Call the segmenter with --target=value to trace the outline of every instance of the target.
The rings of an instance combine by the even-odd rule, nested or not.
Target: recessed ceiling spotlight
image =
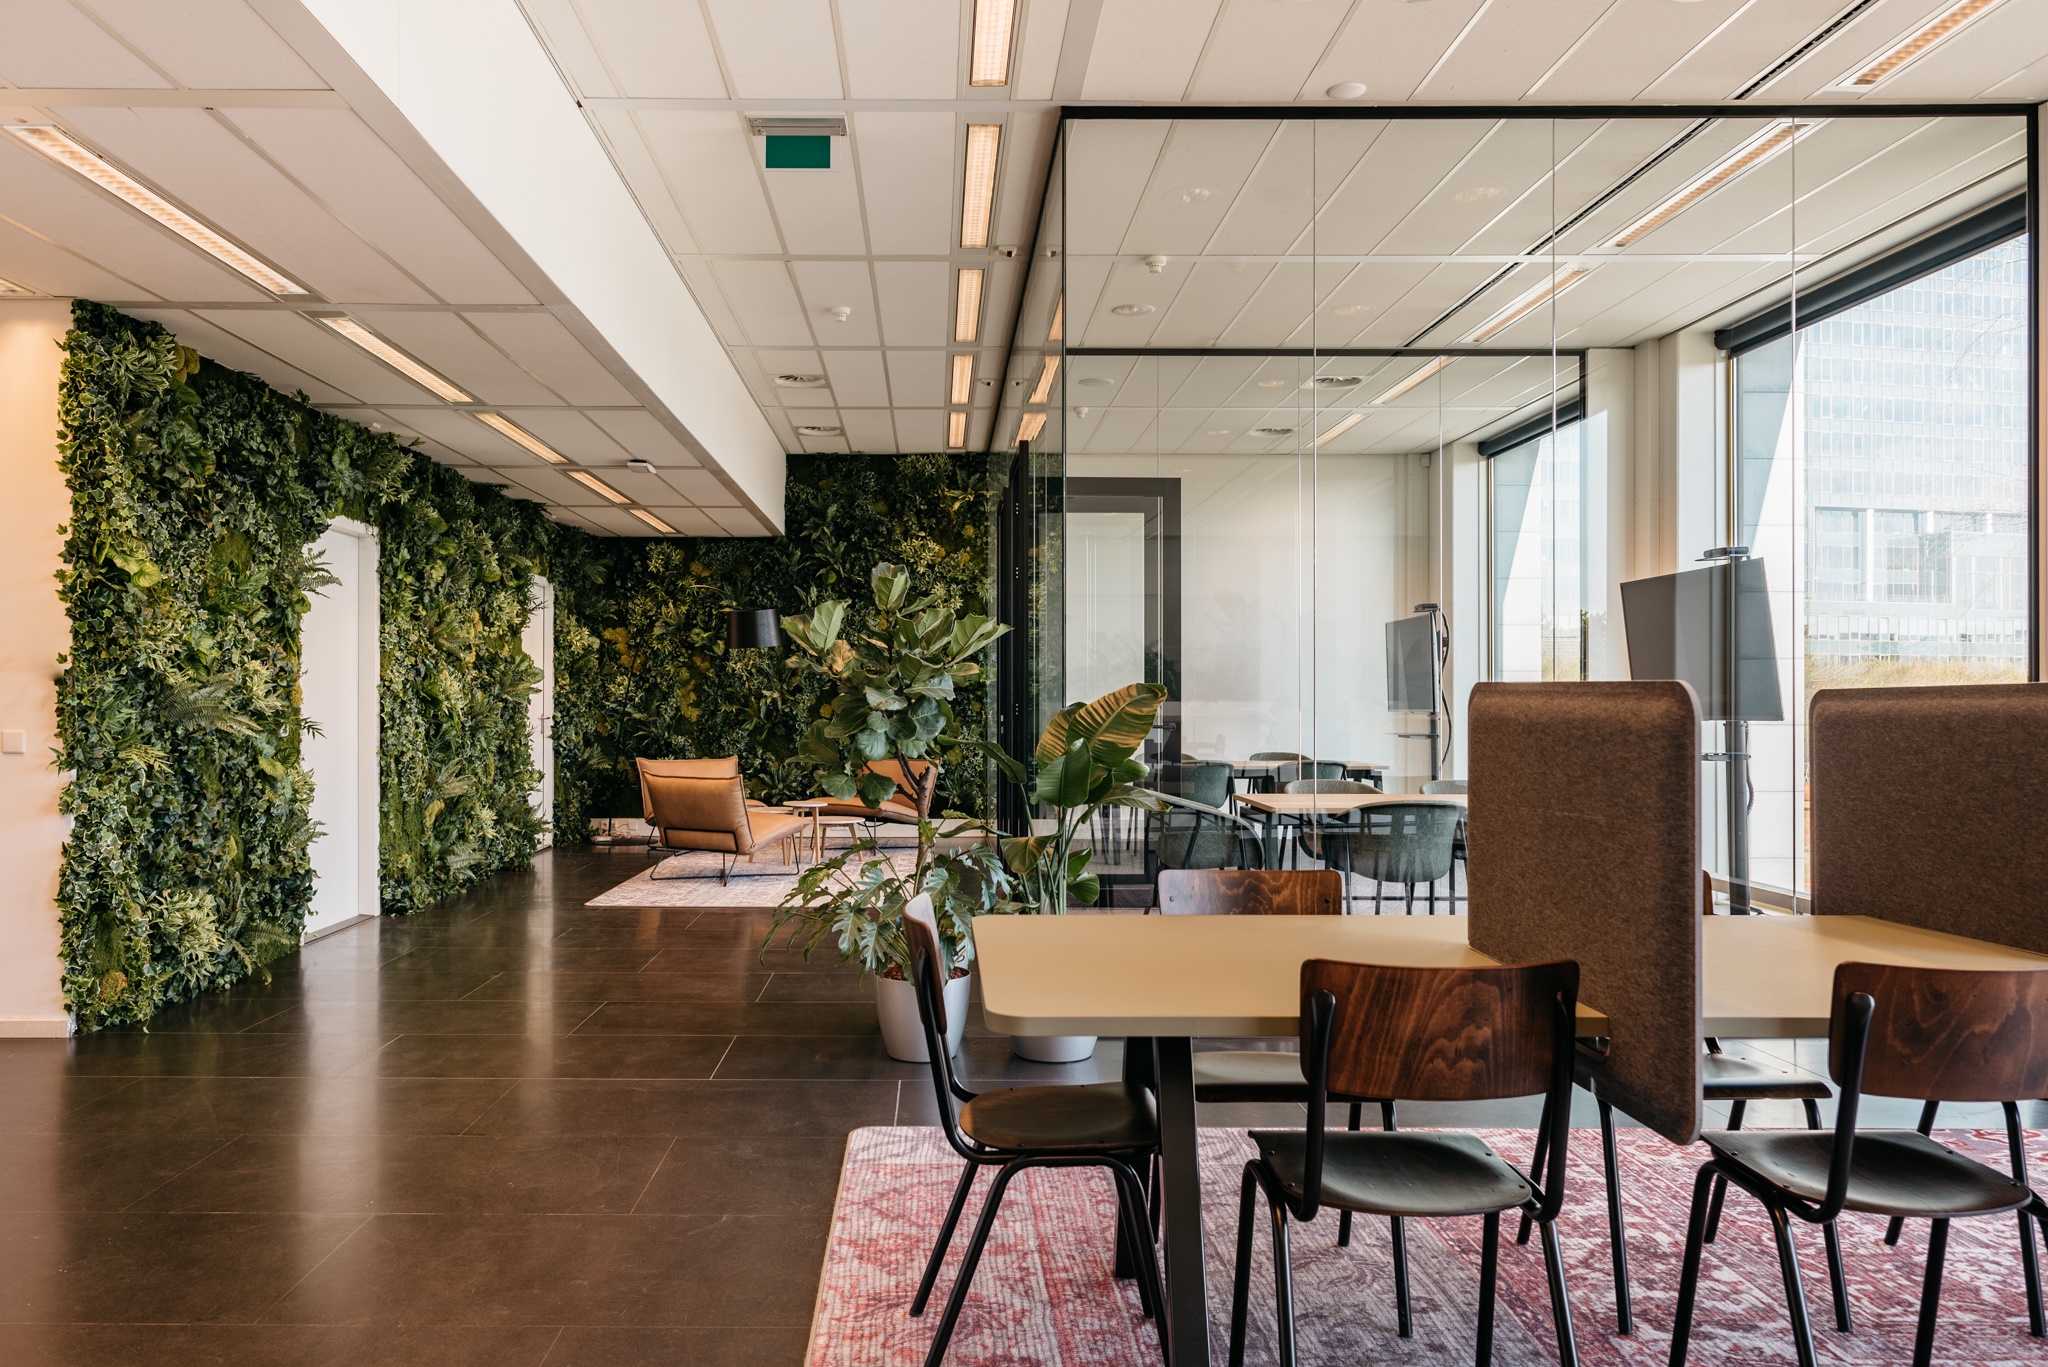
[[[1280,388],[1289,385],[1289,380],[1274,378],[1257,381],[1257,387],[1266,388]]]
[[[841,435],[842,430],[839,426],[817,425],[798,425],[795,430],[801,435],[817,437],[828,437]]]
[[[1105,387],[1115,383],[1111,378],[1099,376],[1092,376],[1079,379],[1076,383],[1082,386],[1091,387]]]
[[[774,376],[774,382],[778,387],[801,388],[824,388],[826,384],[825,378],[819,375],[795,373],[785,373]]]
[[[1336,307],[1333,311],[1336,315],[1348,317],[1364,315],[1372,310],[1370,305],[1353,303]]]
[[[1292,435],[1295,429],[1288,427],[1260,427],[1251,429],[1252,435],[1274,438]]]
[[[1339,100],[1355,100],[1364,96],[1369,91],[1365,83],[1353,81],[1336,84],[1327,89],[1326,94],[1329,98]]]
[[[1489,186],[1474,186],[1455,191],[1452,197],[1457,202],[1467,204],[1489,201],[1498,198],[1502,193],[1501,188]]]
[[[1318,376],[1301,383],[1299,388],[1306,390],[1311,389],[1341,389],[1354,387],[1363,383],[1363,376]]]
[[[1135,303],[1128,303],[1115,306],[1110,310],[1115,315],[1129,317],[1148,315],[1156,311],[1155,306],[1149,304]]]

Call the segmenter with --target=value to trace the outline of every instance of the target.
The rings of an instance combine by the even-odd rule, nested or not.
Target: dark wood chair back
[[[1330,992],[1336,1003],[1331,1025],[1328,1088],[1334,1094],[1425,1101],[1480,1101],[1552,1092],[1561,1073],[1568,1088],[1579,966],[1573,962],[1470,968],[1398,967],[1313,959],[1302,964],[1303,1056],[1313,1056],[1311,1005],[1319,993]]]
[[[1829,1068],[1837,1083],[1849,1085],[1845,1003],[1856,994],[1867,994],[1874,1004],[1862,1064],[1861,1091],[1883,1096],[1962,1102],[1999,1102],[2048,1097],[2048,970],[1965,970],[1921,968],[1845,962],[1836,969]]]
[[[1156,880],[1160,911],[1167,915],[1341,915],[1343,907],[1342,875],[1332,870],[1160,869]]]

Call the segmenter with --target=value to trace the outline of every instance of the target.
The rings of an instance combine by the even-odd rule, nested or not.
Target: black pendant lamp
[[[736,609],[727,610],[727,640],[729,649],[778,648],[784,643],[779,627],[777,611],[772,609]]]

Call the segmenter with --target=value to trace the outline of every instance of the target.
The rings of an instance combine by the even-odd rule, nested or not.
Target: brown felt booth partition
[[[1470,945],[1508,964],[1573,958],[1581,965],[1580,999],[1610,1017],[1611,1041],[1603,1090],[1618,1108],[1676,1143],[1694,1141],[1701,1127],[1701,950],[1697,701],[1688,685],[1673,681],[1477,684],[1469,708]]]
[[[2048,954],[2048,684],[2016,684],[1821,690],[1809,708],[1813,909],[1816,914],[1867,916]]]

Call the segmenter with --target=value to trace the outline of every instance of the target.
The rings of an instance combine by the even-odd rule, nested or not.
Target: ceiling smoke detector
[[[1106,387],[1113,383],[1112,379],[1100,376],[1092,376],[1079,379],[1077,383],[1082,386],[1093,387]]]
[[[1330,86],[1325,92],[1329,98],[1339,100],[1357,100],[1367,93],[1368,87],[1363,82],[1345,82]]]
[[[843,429],[837,426],[819,425],[800,425],[795,429],[800,435],[816,437],[828,437],[841,435]]]
[[[1147,315],[1156,311],[1155,306],[1149,304],[1135,303],[1116,305],[1110,311],[1117,316],[1130,317]]]
[[[774,382],[778,387],[801,388],[824,388],[826,384],[825,378],[819,375],[787,373],[774,376]]]
[[[649,461],[639,458],[628,459],[626,469],[643,474],[656,474],[656,467]]]

